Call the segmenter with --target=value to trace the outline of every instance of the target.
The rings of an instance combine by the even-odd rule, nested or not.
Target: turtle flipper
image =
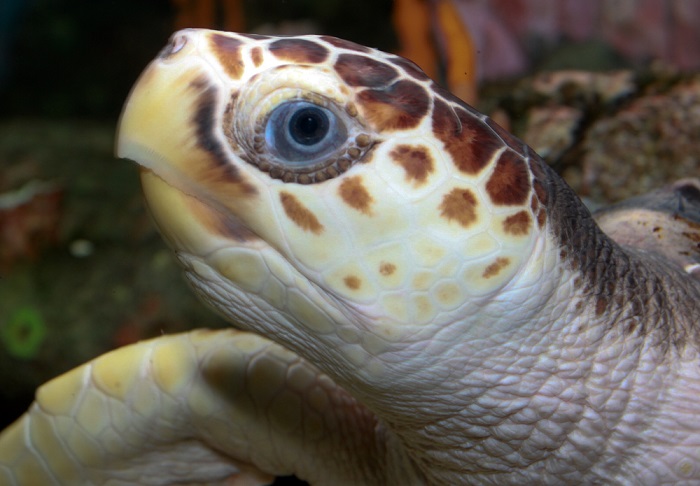
[[[112,351],[41,386],[29,411],[0,434],[0,485],[103,484],[224,484],[267,484],[276,475],[296,474],[310,481],[333,484],[382,482],[366,471],[377,468],[384,446],[375,417],[314,367],[287,350],[257,335],[230,330],[199,330],[184,334],[165,336]]]

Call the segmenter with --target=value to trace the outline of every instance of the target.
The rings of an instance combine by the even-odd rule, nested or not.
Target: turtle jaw
[[[195,102],[195,96],[190,87],[197,71],[191,68],[189,74],[180,63],[167,62],[160,57],[150,63],[141,75],[131,91],[123,108],[118,125],[115,151],[117,157],[130,159],[144,167],[153,171],[171,183],[176,179],[184,182],[184,178],[178,169],[189,155],[190,150],[181,142],[189,137],[176,136],[191,131],[189,118],[190,108],[178,105],[183,102],[189,105]],[[191,51],[194,47],[187,44],[181,51]]]
[[[143,191],[148,208],[160,233],[172,249],[177,252],[204,257],[222,249],[234,246],[258,246],[263,242],[227,212],[220,211],[170,184],[151,170],[141,168],[140,173]]]
[[[148,65],[134,86],[123,108],[117,129],[116,156],[132,160],[140,165],[144,193],[152,214],[163,236],[174,250],[202,256],[224,247],[260,240],[251,230],[240,222],[235,209],[243,210],[256,195],[249,184],[237,177],[238,171],[231,156],[223,160],[223,136],[217,131],[203,135],[202,118],[211,119],[213,125],[219,123],[224,87],[201,52],[202,35],[199,30],[177,32],[162,53]],[[234,210],[224,207],[215,191],[226,194]],[[216,187],[206,186],[212,180]]]

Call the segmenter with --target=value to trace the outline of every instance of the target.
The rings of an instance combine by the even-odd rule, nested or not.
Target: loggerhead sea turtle
[[[0,435],[0,484],[258,484],[291,473],[314,484],[518,484],[700,484],[700,284],[681,263],[650,246],[617,243],[603,233],[574,193],[526,145],[428,79],[415,65],[399,57],[327,36],[272,37],[198,30],[178,32],[142,75],[123,109],[116,152],[141,164],[144,193],[157,225],[184,268],[189,283],[204,300],[242,330],[201,331],[161,337],[113,351],[42,386],[28,412]],[[697,220],[686,225],[697,237]]]

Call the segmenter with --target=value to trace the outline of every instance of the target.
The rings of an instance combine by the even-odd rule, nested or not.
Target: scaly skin
[[[377,426],[375,417],[313,366],[278,345],[256,335],[232,330],[197,331],[154,339],[116,350],[61,376],[41,387],[29,412],[2,433],[0,440],[0,484],[31,485],[67,485],[108,484],[112,485],[210,484],[268,484],[274,478],[264,470],[281,474],[299,473],[314,482],[340,484],[388,484],[384,464],[406,467],[387,446],[391,443],[386,432]],[[393,474],[406,478],[404,470],[397,469]],[[367,450],[366,454],[358,455],[356,450]]]
[[[700,375],[698,371],[700,287],[682,268],[658,253],[619,246],[602,233],[571,190],[526,146],[434,84],[414,66],[394,56],[328,37],[270,38],[192,30],[179,33],[144,73],[127,101],[120,125],[118,155],[140,162],[148,206],[196,293],[238,327],[265,337],[237,334],[166,337],[114,352],[89,367],[91,379],[60,378],[43,388],[29,413],[0,437],[0,463],[8,480],[18,477],[22,459],[31,471],[47,470],[55,483],[71,484],[70,477],[104,484],[119,474],[142,478],[146,469],[154,484],[230,479],[239,481],[293,472],[315,484],[690,484],[700,481]],[[87,429],[104,456],[60,461],[49,447]],[[121,414],[104,414],[98,424],[136,434],[120,440],[93,424],[79,428],[81,413],[95,414],[94,405],[73,406],[74,396],[107,399]],[[191,351],[191,342],[205,342],[197,352],[164,352],[174,367],[147,367],[152,352],[168,340]],[[226,391],[208,379],[213,362],[207,356],[220,356]],[[151,407],[150,395],[170,405],[144,421],[136,411]],[[258,374],[252,364],[269,355],[270,370]],[[288,373],[294,363],[306,370],[301,381]],[[23,428],[43,423],[46,429],[31,436]],[[99,383],[118,378],[116,393]],[[306,428],[320,412],[324,426]],[[308,383],[320,386],[321,402]],[[181,462],[197,452],[204,459]]]

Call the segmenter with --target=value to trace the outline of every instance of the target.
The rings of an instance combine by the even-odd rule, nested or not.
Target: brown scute
[[[325,61],[329,54],[328,49],[322,45],[312,41],[304,39],[287,38],[283,38],[272,42],[269,46],[269,51],[279,59],[296,63],[320,63]]]
[[[284,191],[280,192],[280,200],[286,215],[296,224],[305,231],[309,231],[315,234],[320,234],[324,229],[315,215],[298,200],[294,195]]]
[[[533,188],[541,204],[546,206],[548,201],[548,196],[546,188],[543,181],[547,180],[549,176],[546,164],[538,155],[530,150],[526,147],[529,168],[533,176]]]
[[[228,157],[223,144],[217,136],[218,122],[217,112],[219,91],[216,86],[209,84],[204,75],[190,85],[201,91],[200,95],[194,110],[194,114],[191,123],[196,129],[196,139],[198,147],[210,156],[216,169],[215,171],[210,171],[218,181],[240,184],[240,189],[247,195],[257,194],[257,189],[252,185],[244,182],[237,168],[233,165]]]
[[[376,60],[366,56],[354,54],[341,54],[338,58],[334,67],[339,76],[349,85],[355,87],[362,87],[375,88],[387,86],[398,76],[397,70],[390,65]]]
[[[420,81],[426,81],[430,79],[422,70],[421,68],[411,61],[405,58],[395,56],[389,59],[391,62],[402,69],[410,76]]]
[[[379,268],[379,273],[384,276],[388,276],[392,275],[395,271],[396,269],[396,265],[392,263],[386,262],[381,262]]]
[[[392,158],[394,162],[401,166],[405,171],[405,178],[407,182],[413,182],[417,185],[423,184],[427,179],[428,175],[434,171],[434,167],[432,158],[426,148],[418,145],[408,145],[402,144],[393,149],[389,154]]]
[[[468,227],[477,220],[477,215],[476,208],[478,204],[477,199],[469,189],[464,189],[456,188],[444,196],[439,208],[441,212],[441,216],[445,218],[449,221],[455,221],[465,228]]]
[[[528,212],[523,210],[516,213],[506,218],[503,222],[503,229],[505,233],[517,236],[522,236],[529,233],[531,222],[531,218]]]
[[[530,207],[532,211],[534,215],[535,214],[536,214],[538,210],[539,206],[539,202],[537,196],[536,198],[536,194],[531,196]],[[535,181],[536,185],[537,181]],[[535,190],[536,192],[536,187]]]
[[[546,212],[544,209],[540,209],[537,215],[537,218],[538,226],[541,230],[544,226],[546,221]]]
[[[499,272],[510,264],[510,259],[503,257],[498,257],[495,262],[487,266],[484,271],[482,275],[483,278],[487,279],[494,276],[498,275]]]
[[[321,36],[320,39],[338,48],[360,52],[366,53],[371,52],[371,49],[356,43],[335,37],[329,36]]]
[[[490,118],[487,118],[486,121],[487,125],[501,138],[506,145],[517,153],[524,156],[525,155],[524,144],[523,142],[514,136],[499,125]]]
[[[372,197],[363,184],[361,176],[355,176],[344,179],[339,187],[339,194],[346,204],[362,213],[367,215],[371,214],[371,206],[374,201]]]
[[[358,290],[361,286],[361,281],[358,277],[353,275],[349,275],[344,278],[344,282],[347,287],[353,290]]]
[[[538,200],[542,205],[546,205],[548,197],[546,190],[541,182],[536,178],[533,182],[533,188]]]
[[[467,110],[471,112],[476,115],[483,116],[482,114],[478,112],[464,101],[460,98],[439,84],[432,80],[430,88],[442,101],[450,102]]]
[[[271,38],[270,36],[266,35],[259,34],[243,33],[238,33],[237,35],[254,40],[266,40]]]
[[[528,200],[528,196],[530,193],[530,173],[527,166],[521,157],[511,150],[506,150],[501,155],[491,176],[486,185],[486,189],[492,202],[497,205],[525,205]]]
[[[432,114],[434,135],[445,145],[445,149],[449,154],[459,171],[471,175],[475,175],[488,165],[494,153],[502,147],[502,143],[498,137],[476,117],[463,108],[448,104],[440,100],[436,99]]]
[[[241,47],[244,43],[240,40],[221,34],[213,33],[209,36],[211,47],[219,62],[226,72],[232,79],[236,80],[240,79],[245,69],[241,52]]]
[[[255,67],[259,67],[262,64],[263,60],[263,51],[261,47],[257,46],[251,50],[251,59]]]
[[[400,80],[384,89],[368,89],[361,92],[357,95],[357,102],[363,109],[367,122],[379,131],[405,130],[416,127],[428,112],[430,98],[426,90],[415,82],[407,80]]]

